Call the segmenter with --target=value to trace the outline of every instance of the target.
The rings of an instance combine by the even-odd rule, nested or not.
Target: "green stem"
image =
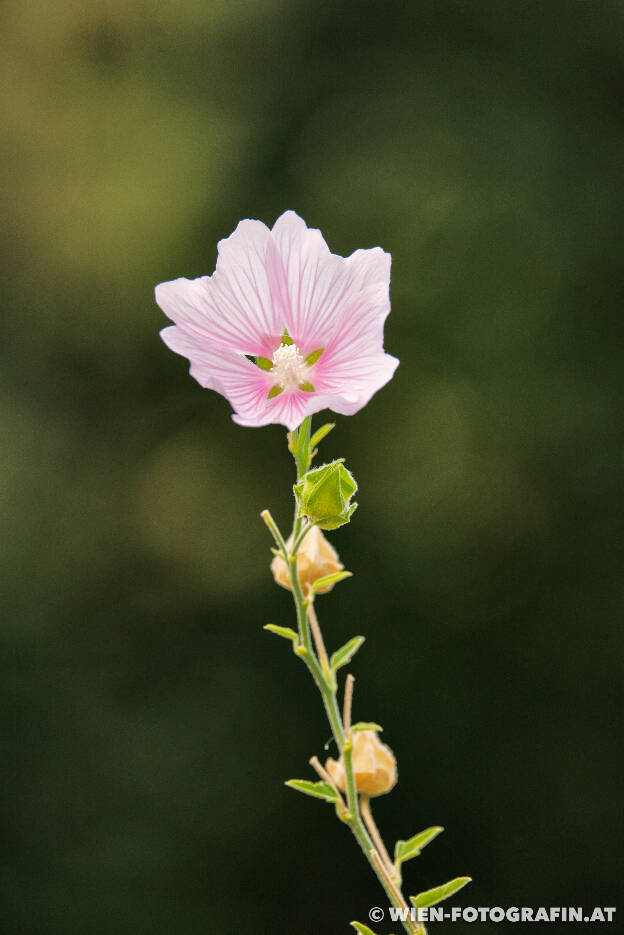
[[[302,522],[298,535],[294,539],[292,547],[292,553],[294,554],[298,553],[298,550],[301,544],[307,533],[313,524],[307,522],[304,526]]]
[[[288,560],[291,588],[297,616],[300,644],[296,652],[304,661],[320,691],[336,745],[343,759],[346,780],[347,814],[344,819],[350,828],[391,903],[394,907],[402,909],[407,905],[398,887],[394,888],[384,875],[373,857],[374,846],[362,818],[353,767],[352,756],[353,748],[351,736],[346,737],[337,698],[337,688],[334,674],[324,672],[312,645],[307,612],[308,603],[304,596],[299,579],[297,563],[298,549],[307,531],[303,526],[296,507],[292,533],[293,548]],[[297,482],[310,466],[310,430],[311,418],[307,418],[293,434],[291,445],[297,468]],[[411,935],[417,931],[407,919],[403,924],[406,931]]]
[[[398,895],[383,874],[372,856],[374,845],[361,817],[359,798],[356,787],[352,758],[352,742],[350,737],[346,739],[337,697],[337,688],[329,680],[322,669],[312,647],[308,645],[303,652],[299,653],[310,671],[321,693],[328,718],[337,747],[343,758],[346,781],[346,792],[348,813],[345,819],[384,890],[391,904],[400,910],[407,905],[399,890]],[[298,580],[291,575],[291,583],[298,619],[303,615],[307,618],[305,603]],[[414,929],[408,920],[403,925],[408,935],[414,935]]]

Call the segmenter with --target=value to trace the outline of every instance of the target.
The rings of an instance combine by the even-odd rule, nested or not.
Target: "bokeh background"
[[[227,402],[197,385],[157,337],[165,320],[152,301],[155,282],[213,271],[217,244],[245,216],[268,222],[293,207],[341,254],[379,244],[393,254],[392,301],[385,346],[402,360],[395,379],[356,418],[341,418],[323,447],[325,457],[345,456],[360,483],[359,513],[333,540],[354,577],[321,601],[319,611],[331,649],[360,631],[368,640],[354,662],[357,718],[380,721],[399,761],[400,785],[375,808],[389,842],[439,822],[448,830],[405,870],[411,893],[468,872],[475,882],[454,901],[463,905],[616,905],[621,889],[621,562],[622,439],[619,394],[623,276],[624,13],[616,0],[345,2],[183,0],[179,2],[7,0],[2,11],[3,330],[1,371],[2,729],[6,775],[2,849],[3,935],[337,934],[385,900],[349,835],[326,806],[284,788],[283,779],[310,776],[307,759],[323,752],[329,734],[315,690],[285,644],[262,630],[264,623],[291,624],[291,604],[268,576],[269,540],[257,514],[265,506],[287,521],[292,468],[281,429],[244,430],[231,423]]]

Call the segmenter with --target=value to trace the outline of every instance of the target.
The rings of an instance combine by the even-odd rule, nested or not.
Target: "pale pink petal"
[[[306,223],[292,211],[288,211],[277,220],[272,231],[281,264],[281,277],[279,281],[279,290],[281,298],[281,309],[293,340],[307,353],[322,346],[319,342],[330,333],[337,319],[337,306],[344,291],[348,277],[344,265],[344,260],[330,253],[320,231],[307,228]]]
[[[305,222],[290,210],[282,215],[274,225],[272,232],[283,266],[283,278],[280,282],[281,307],[290,333],[295,341],[306,353],[328,345],[344,319],[352,316],[353,306],[358,304],[358,295],[364,288],[376,286],[380,310],[379,316],[381,324],[389,310],[389,297],[390,255],[379,248],[356,251],[347,259],[331,254],[319,230],[307,228]]]
[[[219,242],[216,269],[211,280],[211,299],[218,310],[228,346],[242,352],[271,357],[272,353],[279,344],[285,326],[278,299],[277,288],[272,271],[271,255],[275,252],[271,232],[261,221],[247,220],[239,223],[233,234]],[[246,350],[241,346],[234,348],[233,339],[235,334],[254,336],[254,350]]]
[[[306,417],[326,407],[343,414],[352,414],[364,406],[378,389],[390,380],[399,361],[383,352],[383,326],[390,308],[389,297],[390,256],[379,248],[355,251],[348,259],[332,254],[319,231],[310,228],[291,210],[281,216],[270,231],[259,221],[242,221],[232,235],[219,243],[217,267],[213,276],[194,280],[180,279],[157,286],[157,302],[177,325],[162,330],[163,339],[171,348],[191,360],[191,374],[202,384],[226,396],[235,410],[233,417],[240,425],[256,426],[277,423],[294,430]],[[300,352],[301,378],[285,371],[270,373],[256,366],[245,355],[273,358],[286,327]],[[308,370],[302,358],[321,347],[324,353]],[[285,381],[285,387],[276,397],[268,397],[278,378]],[[314,392],[304,392],[296,383],[300,379],[313,384]]]
[[[283,331],[283,317],[275,301],[273,281],[268,277],[267,252],[272,243],[270,230],[259,221],[241,221],[231,236],[219,242],[216,271],[212,276],[189,280],[183,278],[163,283],[156,287],[156,301],[165,313],[177,324],[213,345],[240,353],[270,357]]]
[[[272,384],[268,374],[241,355],[204,345],[194,336],[188,334],[177,326],[170,326],[161,331],[162,340],[174,351],[188,358],[191,363],[190,373],[202,386],[215,390],[226,397],[237,413],[241,413],[248,420],[246,424],[253,425],[267,424],[262,420],[266,410],[267,396]]]
[[[316,385],[321,393],[331,395],[344,401],[347,408],[339,408],[332,404],[333,409],[344,414],[351,414],[364,406],[375,393],[391,379],[399,363],[398,359],[386,353],[380,352],[369,356],[360,357],[344,363],[341,368],[318,377]]]
[[[387,253],[380,247],[356,250],[348,257],[344,261],[349,269],[354,287],[361,288],[378,283],[385,284],[387,294],[389,290],[391,263],[391,255]]]
[[[390,310],[389,301],[386,297],[387,287],[382,284],[369,285],[361,291],[351,296],[342,309],[339,322],[333,333],[329,338],[318,364],[320,372],[324,373],[329,370],[340,369],[344,363],[361,356],[369,356],[380,351],[383,346],[383,329],[385,320]]]
[[[307,402],[305,393],[295,391],[293,392],[285,392],[269,400],[265,400],[263,407],[262,415],[258,415],[259,422],[253,414],[249,415],[245,412],[239,411],[233,417],[234,421],[243,426],[256,426],[276,423],[285,425],[290,431],[299,426],[307,414]]]

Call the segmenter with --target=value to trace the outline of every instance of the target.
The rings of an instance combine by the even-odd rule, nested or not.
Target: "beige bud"
[[[314,525],[306,534],[299,548],[297,565],[299,578],[304,594],[308,594],[315,580],[343,570],[343,566],[340,562],[337,553],[318,527]],[[291,589],[290,579],[287,565],[281,555],[276,555],[271,563],[271,570],[276,582],[287,589]],[[316,592],[320,594],[330,591],[334,584],[330,584]],[[289,550],[292,546],[293,540],[291,535],[286,544]]]
[[[353,754],[352,758],[355,782],[357,791],[373,797],[389,792],[397,782],[397,771],[396,760],[390,748],[379,741],[376,731],[371,730],[354,731],[353,738]],[[341,790],[346,792],[346,786],[343,757],[338,760],[328,759],[325,765],[327,771]]]

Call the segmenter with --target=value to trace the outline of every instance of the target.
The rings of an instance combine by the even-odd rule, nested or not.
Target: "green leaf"
[[[349,663],[349,662],[364,642],[365,638],[361,636],[356,636],[350,640],[339,649],[331,655],[330,666],[333,671]]]
[[[296,642],[298,638],[298,634],[290,628],[269,624],[263,627],[263,629],[267,630],[279,636]]]
[[[470,877],[465,876],[456,878],[446,883],[419,894],[415,897],[410,897],[412,904],[417,908],[422,908],[434,905],[446,899],[458,891],[471,881]]]
[[[312,436],[310,440],[310,448],[312,449],[335,427],[335,423],[327,423],[318,429]]]
[[[382,732],[383,728],[375,722],[357,722],[351,726],[351,732],[358,731],[370,730],[378,732]]]
[[[272,361],[262,356],[258,356],[255,361],[257,366],[262,369],[266,371],[271,371],[273,367]]]
[[[312,584],[312,591],[316,592],[328,586],[336,583],[352,576],[352,573],[347,571],[342,571],[340,572],[336,572],[318,579]]]
[[[276,383],[269,391],[267,395],[267,399],[271,399],[277,396],[283,392],[283,388]]]
[[[309,367],[316,363],[322,354],[325,348],[321,348],[312,352],[305,357],[305,364]]]
[[[314,388],[313,384],[308,381],[305,381],[299,384],[299,389],[305,392],[315,392],[315,388]]]
[[[375,933],[367,926],[361,923],[353,921],[349,924],[361,935],[375,935]]]
[[[395,847],[395,864],[398,866],[403,862],[419,855],[424,847],[429,843],[440,833],[444,830],[442,826],[433,826],[413,836],[406,841],[402,840],[397,841]]]
[[[302,780],[288,780],[285,784],[290,787],[310,796],[320,798],[329,802],[334,802],[338,801],[338,796],[336,792],[328,782],[313,782]]]
[[[290,336],[287,328],[285,328],[281,341],[282,346],[283,345],[291,345],[294,343],[291,337]]]

